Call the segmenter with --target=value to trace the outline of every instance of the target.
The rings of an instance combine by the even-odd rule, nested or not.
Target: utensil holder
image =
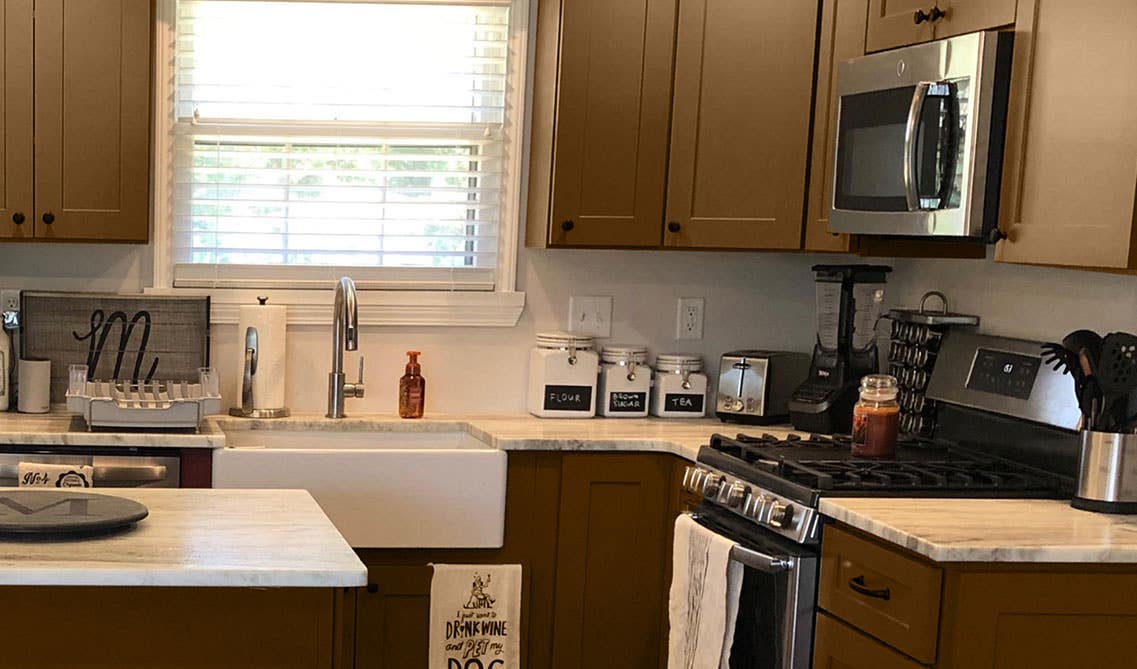
[[[1137,513],[1137,434],[1126,434],[1089,431],[1083,431],[1081,435],[1078,482],[1076,492],[1070,504],[1075,508],[1104,513],[1132,514]]]

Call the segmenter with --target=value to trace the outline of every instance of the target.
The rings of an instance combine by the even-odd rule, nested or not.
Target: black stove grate
[[[1054,474],[1015,462],[962,449],[947,441],[922,438],[901,440],[896,459],[880,460],[857,459],[851,456],[851,438],[847,435],[824,436],[820,435],[779,437],[770,434],[754,435],[741,434],[734,438],[714,435],[710,447],[758,474],[775,477],[822,493],[885,492],[896,494],[910,493],[925,496],[944,494],[1021,494],[1025,496],[1059,492],[1064,483]]]

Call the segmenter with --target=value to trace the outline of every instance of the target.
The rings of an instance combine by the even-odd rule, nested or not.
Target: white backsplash
[[[810,265],[820,262],[845,262],[841,257],[803,254],[701,253],[643,251],[524,250],[519,263],[519,289],[527,292],[526,310],[515,328],[453,328],[363,327],[361,351],[367,358],[367,398],[348,401],[348,412],[394,412],[397,378],[402,375],[406,349],[422,350],[428,412],[515,413],[524,411],[528,351],[538,330],[564,328],[569,295],[613,295],[613,341],[644,342],[654,353],[681,350],[704,354],[714,374],[719,353],[741,346],[809,350],[814,324],[814,293]],[[937,289],[948,294],[954,310],[981,314],[984,331],[1004,335],[1054,339],[1083,325],[1101,330],[1137,330],[1137,277],[1048,268],[1002,265],[987,261],[898,259],[886,261],[896,269],[889,279],[889,304],[914,307],[925,290]],[[0,288],[137,292],[149,284],[151,254],[148,247],[122,246],[0,244]],[[331,356],[330,327],[300,326],[289,328],[287,401],[295,411],[323,411]],[[214,362],[222,374],[222,394],[234,397],[237,370],[237,327],[219,324],[213,332]],[[677,297],[706,297],[706,333],[702,341],[674,341]],[[354,354],[347,354],[345,368],[355,370]]]

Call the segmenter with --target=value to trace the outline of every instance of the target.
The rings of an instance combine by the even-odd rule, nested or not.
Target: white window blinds
[[[510,0],[451,2],[371,2],[224,0],[179,0],[177,13],[172,187],[174,284],[180,286],[262,287],[320,285],[346,271],[364,288],[494,290],[507,150],[507,117],[522,106],[508,89]]]

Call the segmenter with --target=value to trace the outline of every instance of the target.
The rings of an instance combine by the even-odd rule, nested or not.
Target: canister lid
[[[571,348],[580,350],[589,349],[593,346],[593,338],[588,336],[559,331],[557,332],[537,333],[537,342],[540,347],[557,349],[564,348]]]
[[[605,362],[616,363],[630,361],[640,364],[645,363],[647,359],[647,347],[643,345],[619,344],[608,344],[603,347],[601,353],[601,359]]]
[[[656,366],[657,370],[667,372],[679,372],[683,371],[696,372],[702,371],[703,367],[703,362],[702,357],[696,354],[676,353],[658,354],[656,360]]]

